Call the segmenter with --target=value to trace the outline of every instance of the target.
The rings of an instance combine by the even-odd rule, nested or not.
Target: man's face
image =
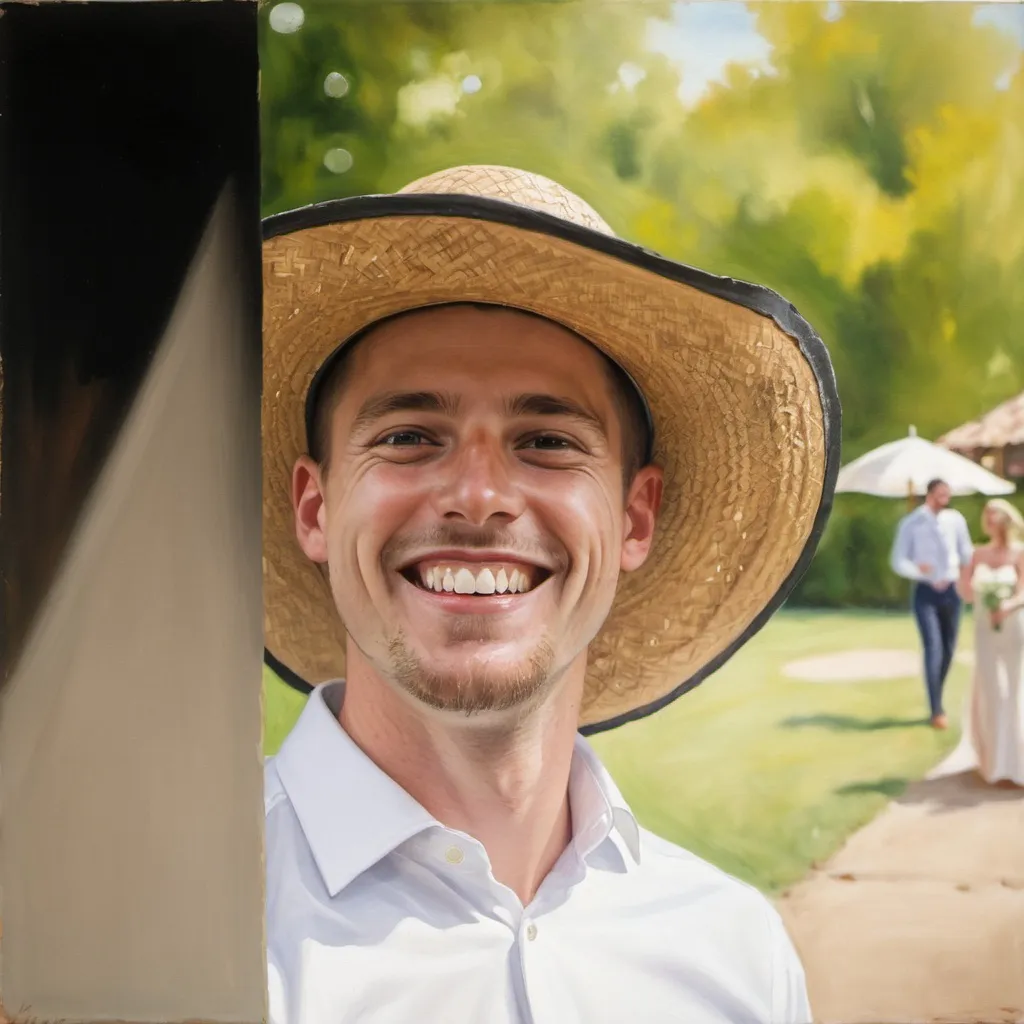
[[[944,484],[939,484],[933,490],[931,494],[931,503],[935,509],[941,510],[949,506],[951,498],[951,491],[948,485]]]
[[[497,710],[522,705],[540,696],[575,663],[582,669],[586,651],[612,606],[619,572],[639,568],[649,552],[662,487],[659,469],[644,468],[624,491],[622,429],[607,368],[598,351],[552,323],[509,310],[454,307],[422,311],[382,325],[353,351],[331,425],[331,458],[325,475],[306,457],[296,465],[293,490],[299,540],[309,558],[327,564],[336,605],[349,633],[349,663],[362,659],[379,675],[434,707],[465,711]]]

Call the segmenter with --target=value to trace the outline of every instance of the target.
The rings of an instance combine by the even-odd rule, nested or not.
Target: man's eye
[[[568,449],[573,447],[572,443],[565,438],[549,435],[541,435],[529,439],[523,447],[531,447],[543,451],[559,451]]]
[[[403,447],[416,446],[426,442],[426,438],[421,434],[415,431],[403,430],[389,434],[380,439],[378,445],[397,447]]]

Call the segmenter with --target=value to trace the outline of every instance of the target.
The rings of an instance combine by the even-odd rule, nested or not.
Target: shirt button
[[[464,858],[463,852],[456,845],[448,848],[445,853],[445,857],[448,862],[452,864],[458,864],[462,862]]]
[[[529,941],[534,941],[537,936],[537,926],[532,922],[528,924],[526,931],[526,936]]]

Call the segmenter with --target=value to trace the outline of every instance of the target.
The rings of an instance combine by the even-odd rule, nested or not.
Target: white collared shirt
[[[946,508],[934,513],[927,505],[921,505],[900,520],[890,557],[890,565],[896,574],[916,582],[939,583],[952,583],[958,580],[961,567],[970,563],[973,551],[968,525],[962,514],[954,509]],[[920,571],[919,564],[928,564],[932,570],[927,574]]]
[[[329,684],[315,690],[291,734],[266,769],[267,907],[270,1024],[625,1024],[810,1024],[803,970],[775,909],[758,891],[641,828],[590,746],[578,738],[569,777],[574,838],[525,909],[512,891],[495,880],[483,847],[469,836],[443,826],[361,752],[337,722],[344,684]]]

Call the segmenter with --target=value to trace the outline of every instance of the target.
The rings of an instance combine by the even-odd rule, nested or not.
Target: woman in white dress
[[[972,746],[978,770],[987,783],[1008,786],[1024,786],[1024,605],[1024,546],[1019,542],[1024,536],[1024,517],[1007,502],[997,498],[986,504],[981,523],[990,542],[975,549],[971,563],[963,568],[959,587],[964,600],[974,604],[975,664],[972,686],[965,717],[963,744]],[[992,586],[1002,587],[1008,595],[995,610],[986,606],[983,593]]]

